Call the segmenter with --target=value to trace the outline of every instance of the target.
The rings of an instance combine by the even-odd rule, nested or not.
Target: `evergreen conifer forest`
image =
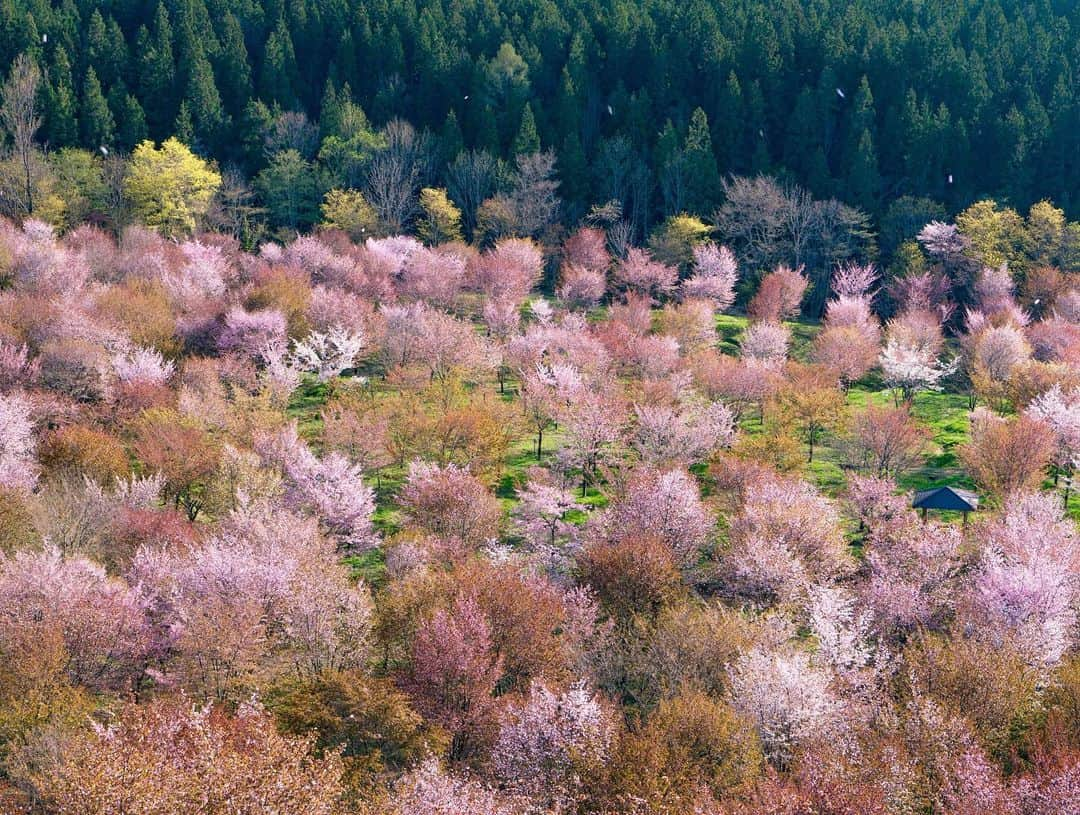
[[[779,0],[439,0],[0,1],[0,815],[1072,815],[1080,812],[1080,119],[1080,4],[1058,0]]]

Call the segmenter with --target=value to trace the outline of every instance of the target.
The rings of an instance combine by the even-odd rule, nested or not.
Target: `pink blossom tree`
[[[315,456],[305,442],[299,437],[294,423],[274,434],[267,434],[257,439],[256,448],[265,461],[281,468],[287,483],[286,498],[293,506],[308,509],[345,545],[353,549],[364,550],[377,545],[379,540],[372,523],[375,506],[374,491],[363,482],[361,469],[338,452],[329,452],[321,460]]]
[[[614,275],[615,280],[628,291],[650,298],[656,298],[670,294],[674,290],[678,277],[677,269],[653,259],[646,249],[631,248],[625,257],[616,264]]]
[[[394,787],[395,815],[476,815],[522,815],[524,808],[503,800],[497,793],[477,780],[461,774],[451,774],[440,768],[436,759],[429,758],[403,776]]]
[[[926,390],[937,391],[941,389],[941,381],[957,368],[957,360],[947,363],[940,361],[934,348],[924,345],[913,345],[891,337],[887,342],[879,359],[885,384],[893,389],[896,401],[911,404],[918,392]]]
[[[974,604],[981,631],[991,637],[1010,637],[1037,665],[1055,665],[1073,644],[1076,619],[1075,603],[1080,596],[1076,567],[1080,560],[1080,540],[1071,522],[1063,518],[1053,499],[1043,493],[1013,497],[1000,520],[990,525],[974,587]]]
[[[712,242],[696,245],[693,251],[694,261],[692,275],[680,284],[680,294],[683,299],[693,299],[697,298],[709,300],[717,311],[723,311],[730,307],[735,298],[734,287],[737,280],[737,263],[733,253],[725,246],[718,246]]]
[[[113,367],[119,382],[123,385],[137,385],[141,384],[164,385],[169,381],[175,372],[175,364],[170,360],[166,361],[158,350],[138,347],[112,356]]]
[[[31,490],[37,482],[36,442],[31,412],[32,407],[28,398],[18,391],[0,395],[0,486],[22,490]]]
[[[763,605],[794,600],[802,601],[809,584],[832,581],[850,569],[850,560],[839,526],[839,519],[834,505],[807,482],[764,476],[747,485],[742,496],[742,506],[729,522],[730,547],[720,563],[720,573],[729,592]]]
[[[130,580],[138,589],[155,629],[156,652],[161,655],[162,681],[177,681],[203,697],[223,699],[241,699],[261,683],[283,671],[316,672],[357,668],[368,658],[369,634],[373,609],[364,583],[353,584],[333,545],[320,536],[315,522],[265,501],[241,505],[229,515],[218,533],[190,551],[140,550],[132,564]]]
[[[498,701],[493,696],[496,684],[502,674],[502,661],[494,649],[491,627],[476,600],[463,595],[448,609],[438,609],[418,630],[413,642],[410,667],[402,683],[412,697],[418,710],[447,731],[452,739],[449,754],[452,761],[470,760],[496,737]]]
[[[801,302],[809,282],[802,272],[802,267],[794,269],[782,264],[762,279],[757,292],[748,305],[748,314],[755,321],[778,321],[792,318],[799,313]]]
[[[737,709],[753,721],[761,738],[766,757],[780,769],[788,766],[797,748],[812,740],[834,737],[841,731],[842,707],[830,686],[832,679],[831,673],[817,664],[804,652],[754,649],[740,659],[732,670],[732,698]]]
[[[622,492],[616,496],[605,510],[597,515],[590,524],[590,535],[610,540],[632,537],[649,537],[661,541],[671,552],[675,561],[685,567],[693,566],[701,550],[712,541],[716,520],[710,509],[702,502],[697,484],[685,470],[675,469],[665,471],[642,465],[635,469]]]
[[[283,313],[275,309],[267,309],[250,312],[235,305],[225,316],[223,328],[218,338],[218,348],[223,351],[240,354],[252,360],[258,359],[266,354],[267,349],[284,349],[287,344],[287,322]]]
[[[734,414],[723,403],[715,402],[704,405],[689,404],[680,411],[665,405],[637,405],[634,409],[636,422],[631,445],[646,463],[654,465],[677,462],[684,464],[698,463],[720,448],[730,446],[735,436]]]
[[[131,688],[138,678],[149,649],[149,634],[140,597],[121,580],[109,577],[103,567],[83,557],[66,557],[53,545],[38,552],[22,551],[0,561],[0,649],[9,654],[27,654],[24,649],[32,642],[47,642],[57,636],[62,644],[63,670],[72,682],[96,690]]]
[[[609,713],[581,681],[562,693],[554,692],[541,682],[532,684],[528,698],[506,712],[492,755],[495,774],[515,792],[528,798],[546,811],[561,813],[573,811],[585,792],[586,770],[598,768],[608,758],[616,731]]]
[[[596,482],[602,468],[617,457],[625,423],[626,409],[621,401],[601,392],[586,391],[573,398],[567,406],[559,411],[564,433],[564,443],[559,452],[565,464],[580,470],[582,481],[582,495],[589,485]]]
[[[36,379],[40,370],[40,365],[37,360],[31,358],[28,346],[24,344],[16,344],[0,337],[0,392],[4,393],[31,385]]]
[[[466,269],[466,260],[459,255],[450,252],[435,250],[420,246],[408,253],[401,266],[397,287],[400,296],[408,300],[422,300],[432,305],[451,306],[464,284]]]
[[[351,332],[339,326],[334,326],[326,332],[313,331],[305,339],[295,342],[289,359],[294,368],[314,374],[321,383],[339,375],[356,363],[365,344],[364,336],[357,332]]]
[[[790,341],[790,330],[780,322],[763,320],[748,325],[741,342],[741,353],[744,359],[752,360],[768,367],[777,368],[782,367],[787,355],[788,345]]]
[[[556,292],[558,297],[569,305],[584,309],[588,309],[597,305],[603,297],[606,289],[606,279],[603,272],[595,270],[573,263],[568,263],[563,266],[561,273],[560,284]]]
[[[604,231],[595,227],[582,227],[573,233],[564,243],[562,249],[565,263],[577,266],[587,270],[603,274],[610,264],[611,258],[607,248],[607,240]]]
[[[497,536],[501,513],[498,501],[477,478],[466,469],[452,463],[442,466],[417,460],[411,464],[406,482],[401,491],[400,501],[408,523],[431,534],[445,538],[456,538],[469,545],[476,547]]]
[[[1049,427],[1053,433],[1057,444],[1054,461],[1055,471],[1055,482],[1060,472],[1070,476],[1080,465],[1080,387],[1075,387],[1068,391],[1063,391],[1060,385],[1056,384],[1028,404],[1027,414]],[[1064,497],[1065,505],[1068,501],[1070,479],[1067,479]]]
[[[555,481],[550,474],[535,467],[530,471],[529,479],[524,487],[517,491],[518,502],[513,511],[515,526],[534,548],[540,551],[557,552],[575,544],[579,528],[565,519],[570,513],[583,511],[584,507],[575,501],[570,490]]]
[[[489,298],[520,304],[542,277],[544,264],[543,256],[540,249],[532,240],[525,238],[503,238],[491,249],[479,256],[471,271],[471,285]]]

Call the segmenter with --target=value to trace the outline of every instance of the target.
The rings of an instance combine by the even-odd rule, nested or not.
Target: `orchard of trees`
[[[0,238],[0,813],[26,815],[685,815],[1053,815],[1080,811],[1080,357],[1080,233],[1072,72],[1076,10],[1069,4],[484,4],[32,4],[0,0]],[[916,515],[911,493],[947,484],[978,492],[979,512]]]
[[[679,215],[639,246],[617,211],[597,209],[557,244],[509,234],[467,244],[462,211],[437,187],[418,192],[414,238],[374,215],[369,238],[330,218],[316,233],[245,250],[236,235],[204,229],[228,193],[220,172],[177,140],[137,145],[111,201],[127,225],[0,221],[0,806],[19,813],[363,813],[370,815],[593,813],[1052,815],[1080,808],[1080,547],[1070,481],[1080,460],[1080,278],[1067,268],[1076,228],[1046,201],[1024,215],[990,201],[912,228],[889,271],[864,261],[869,233],[849,217],[845,238],[823,227],[836,208],[765,177],[727,179],[716,225]],[[931,482],[978,488],[984,506],[969,524],[949,515],[920,520],[906,491]],[[530,216],[557,203],[554,185],[542,196],[494,202]],[[325,208],[351,211],[365,197],[343,189]],[[810,224],[777,219],[796,205]],[[543,154],[521,155],[521,172]]]

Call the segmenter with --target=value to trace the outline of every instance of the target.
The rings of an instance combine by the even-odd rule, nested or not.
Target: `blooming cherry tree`
[[[350,332],[341,327],[332,327],[328,332],[311,332],[306,339],[295,343],[291,354],[290,363],[297,369],[314,373],[320,382],[324,382],[338,375],[354,365],[364,347],[364,336],[358,332]]]

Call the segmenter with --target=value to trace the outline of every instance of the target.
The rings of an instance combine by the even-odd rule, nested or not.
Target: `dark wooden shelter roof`
[[[979,503],[978,495],[970,491],[948,486],[917,492],[912,503],[913,508],[948,510],[967,512],[977,510]]]

